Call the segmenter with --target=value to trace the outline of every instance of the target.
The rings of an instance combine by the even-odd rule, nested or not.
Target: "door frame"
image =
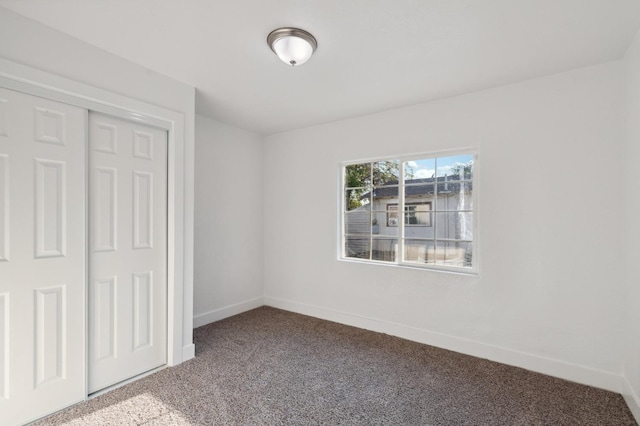
[[[167,357],[167,365],[172,366],[177,365],[193,357],[195,353],[195,346],[190,342],[183,343],[183,338],[191,335],[185,331],[192,329],[192,322],[184,316],[191,310],[184,307],[192,293],[192,283],[184,274],[190,270],[184,259],[187,244],[192,234],[184,227],[189,221],[185,214],[191,211],[192,199],[192,192],[189,187],[191,183],[186,165],[190,162],[187,156],[193,152],[187,145],[185,134],[185,115],[181,113],[94,87],[0,58],[0,87],[60,102],[166,130],[168,138],[167,201]],[[88,329],[88,292],[85,284],[84,328],[85,376],[87,369],[88,343],[86,330]],[[88,225],[88,206],[85,206],[85,231]],[[86,130],[86,143],[88,143],[88,113],[87,111]],[[86,267],[87,257],[85,246],[85,277],[88,272]],[[85,380],[85,396],[87,393],[87,380]]]

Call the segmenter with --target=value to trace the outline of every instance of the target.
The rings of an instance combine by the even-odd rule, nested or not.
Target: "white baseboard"
[[[629,407],[636,421],[640,424],[640,398],[636,392],[635,393],[630,383],[625,379],[623,379],[623,388],[621,392],[623,397],[625,401]]]
[[[195,328],[235,315],[260,307],[264,305],[264,297],[257,297],[259,298],[252,299],[242,302],[217,309],[201,314],[194,316],[193,323],[193,327]]]
[[[182,362],[188,361],[189,360],[195,357],[195,344],[192,343],[183,347],[183,355]]]
[[[487,359],[575,382],[619,393],[621,392],[623,378],[616,374],[527,353],[448,335],[433,332],[408,326],[374,319],[282,299],[270,297],[264,297],[264,304],[269,306],[373,331],[383,333],[477,357]]]

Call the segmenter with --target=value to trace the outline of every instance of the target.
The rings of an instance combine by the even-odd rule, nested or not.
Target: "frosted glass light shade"
[[[285,63],[292,66],[296,66],[301,65],[307,62],[317,47],[317,42],[311,34],[303,30],[292,28],[281,28],[271,32],[267,39],[268,44],[277,56]]]
[[[288,36],[279,39],[273,44],[273,49],[279,58],[286,63],[294,66],[303,64],[310,58],[313,52],[313,48],[307,41],[297,37],[292,36]]]

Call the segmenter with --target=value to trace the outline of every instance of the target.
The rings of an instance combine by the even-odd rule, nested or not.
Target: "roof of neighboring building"
[[[413,179],[405,181],[405,196],[409,197],[416,196],[423,196],[428,195],[433,196],[436,188],[436,178],[431,178]],[[461,185],[465,185],[471,191],[473,182],[469,181],[458,182],[459,174],[446,177],[437,177],[437,191],[439,194],[452,193],[456,193],[460,191]],[[398,180],[386,182],[385,185],[374,188],[373,195],[373,199],[388,198],[398,198]],[[367,192],[361,196],[361,199],[368,199],[371,193]]]

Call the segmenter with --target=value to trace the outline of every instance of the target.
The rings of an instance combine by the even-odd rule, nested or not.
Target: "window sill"
[[[345,258],[339,257],[337,260],[342,262],[389,267],[416,270],[431,271],[429,272],[443,273],[474,277],[479,277],[479,272],[475,269],[464,269],[452,267],[433,265],[427,265],[403,263],[395,263],[382,261],[368,260],[363,260],[356,258]]]

